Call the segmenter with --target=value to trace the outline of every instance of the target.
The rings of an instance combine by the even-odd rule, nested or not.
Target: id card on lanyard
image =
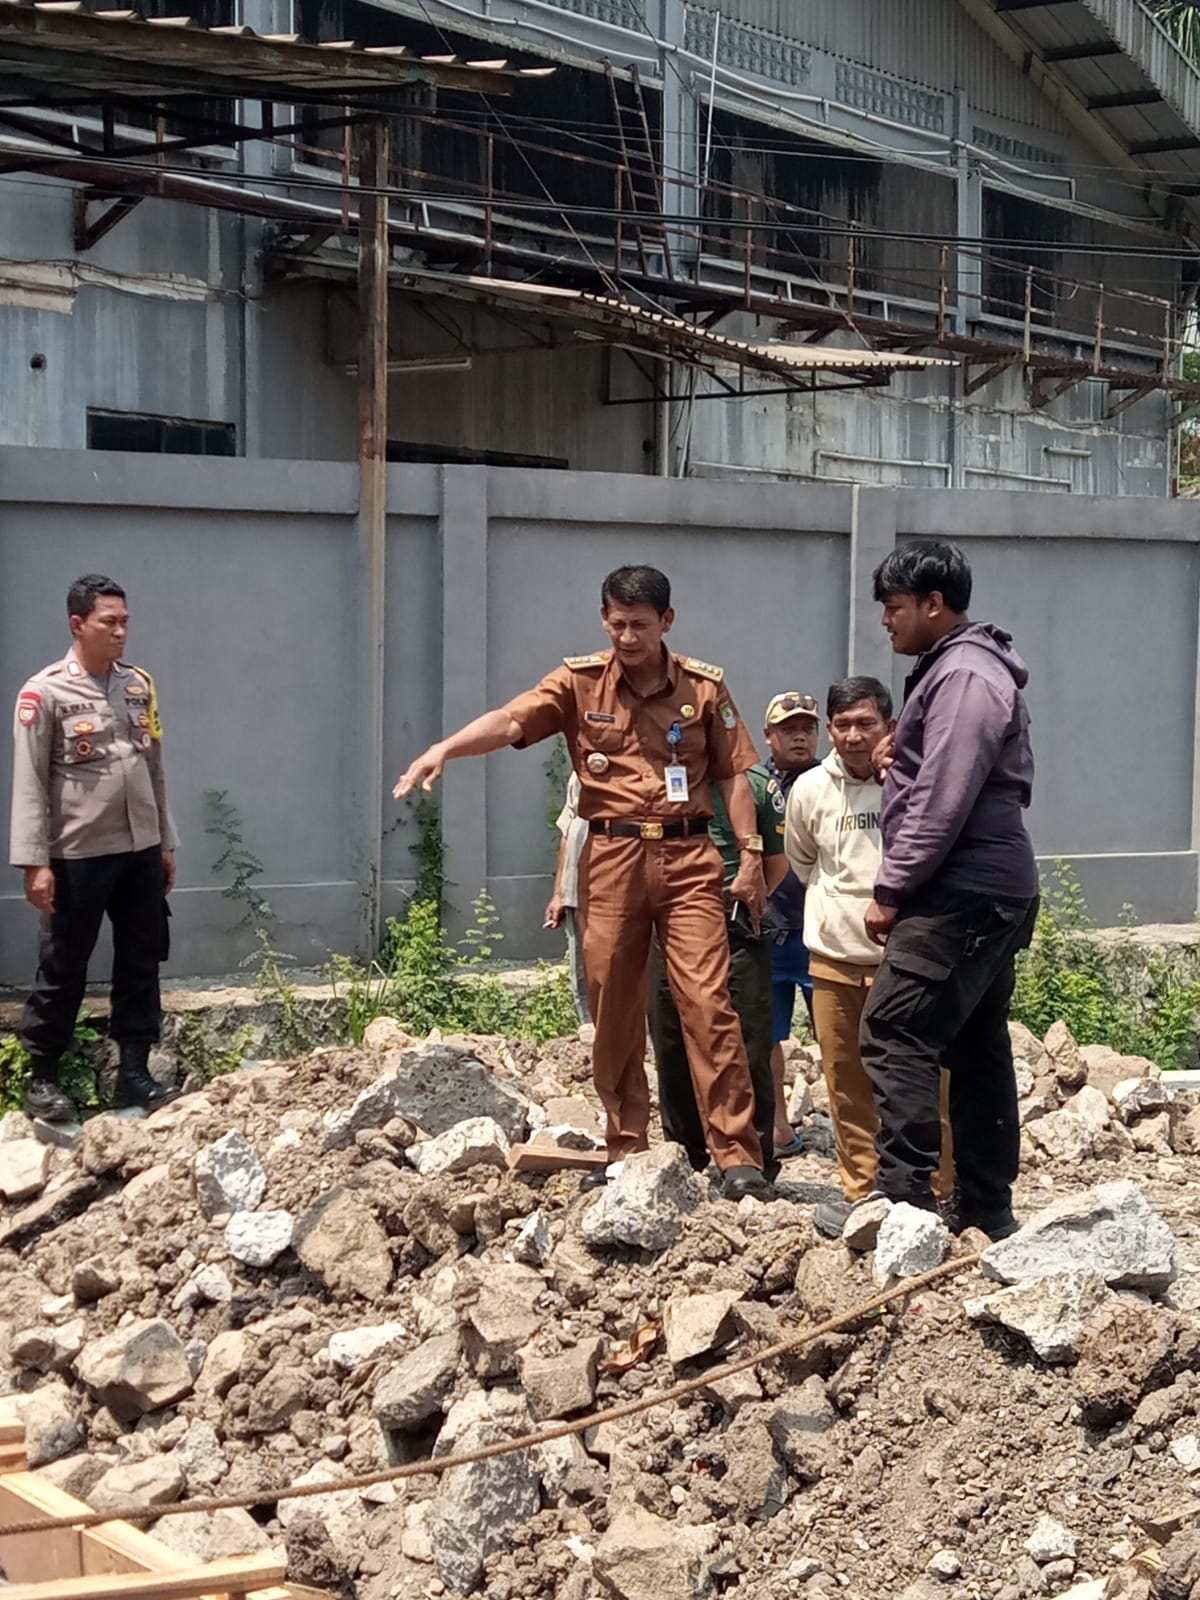
[[[684,766],[673,760],[664,770],[666,789],[666,801],[671,804],[687,803],[689,797],[689,787],[687,771]],[[682,742],[682,730],[679,722],[674,722],[666,736],[671,755],[675,757],[678,745]]]

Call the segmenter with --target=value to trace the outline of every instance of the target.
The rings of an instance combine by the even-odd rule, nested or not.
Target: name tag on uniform
[[[666,798],[669,803],[683,803],[689,800],[689,788],[687,772],[685,766],[672,764],[665,767],[666,791]]]

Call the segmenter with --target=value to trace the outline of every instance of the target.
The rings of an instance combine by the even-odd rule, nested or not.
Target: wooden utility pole
[[[387,193],[389,140],[387,122],[377,117],[356,128],[356,148],[359,179],[358,328],[358,446],[360,485],[357,537],[359,600],[359,663],[362,748],[358,767],[362,785],[359,843],[360,954],[369,959],[377,950],[380,932],[384,771],[383,763],[388,407],[389,250]]]

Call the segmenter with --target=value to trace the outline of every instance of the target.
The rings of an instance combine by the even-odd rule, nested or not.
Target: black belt
[[[691,819],[665,822],[651,820],[642,822],[595,819],[588,820],[589,834],[602,834],[613,837],[629,837],[650,840],[678,839],[708,833],[708,818]]]

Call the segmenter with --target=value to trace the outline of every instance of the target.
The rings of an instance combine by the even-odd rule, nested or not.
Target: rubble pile
[[[31,1465],[99,1510],[263,1491],[262,1506],[162,1518],[155,1534],[198,1560],[284,1545],[292,1579],[365,1600],[476,1594],[487,1600],[700,1600],[707,1596],[914,1600],[1070,1596],[1072,1600],[1200,1600],[1200,1108],[1146,1062],[1015,1027],[1026,1165],[1017,1199],[1022,1231],[985,1249],[980,1266],[911,1295],[858,1327],[751,1370],[722,1377],[719,1366],[872,1298],[880,1287],[989,1244],[978,1234],[955,1239],[940,1218],[898,1205],[834,1244],[813,1233],[812,1206],[834,1193],[827,1105],[812,1051],[792,1046],[792,1110],[805,1121],[806,1153],[786,1164],[775,1201],[730,1203],[670,1145],[631,1159],[604,1190],[581,1195],[579,1171],[512,1172],[513,1145],[592,1151],[602,1142],[582,1041],[535,1046],[481,1038],[412,1039],[382,1020],[363,1046],[243,1069],[150,1115],[104,1114],[73,1130],[0,1118],[0,1386],[24,1416]],[[573,1435],[398,1483],[354,1484],[382,1467],[458,1455],[669,1387],[695,1378],[686,1398]],[[279,1485],[345,1485],[310,1499],[272,1500]]]

